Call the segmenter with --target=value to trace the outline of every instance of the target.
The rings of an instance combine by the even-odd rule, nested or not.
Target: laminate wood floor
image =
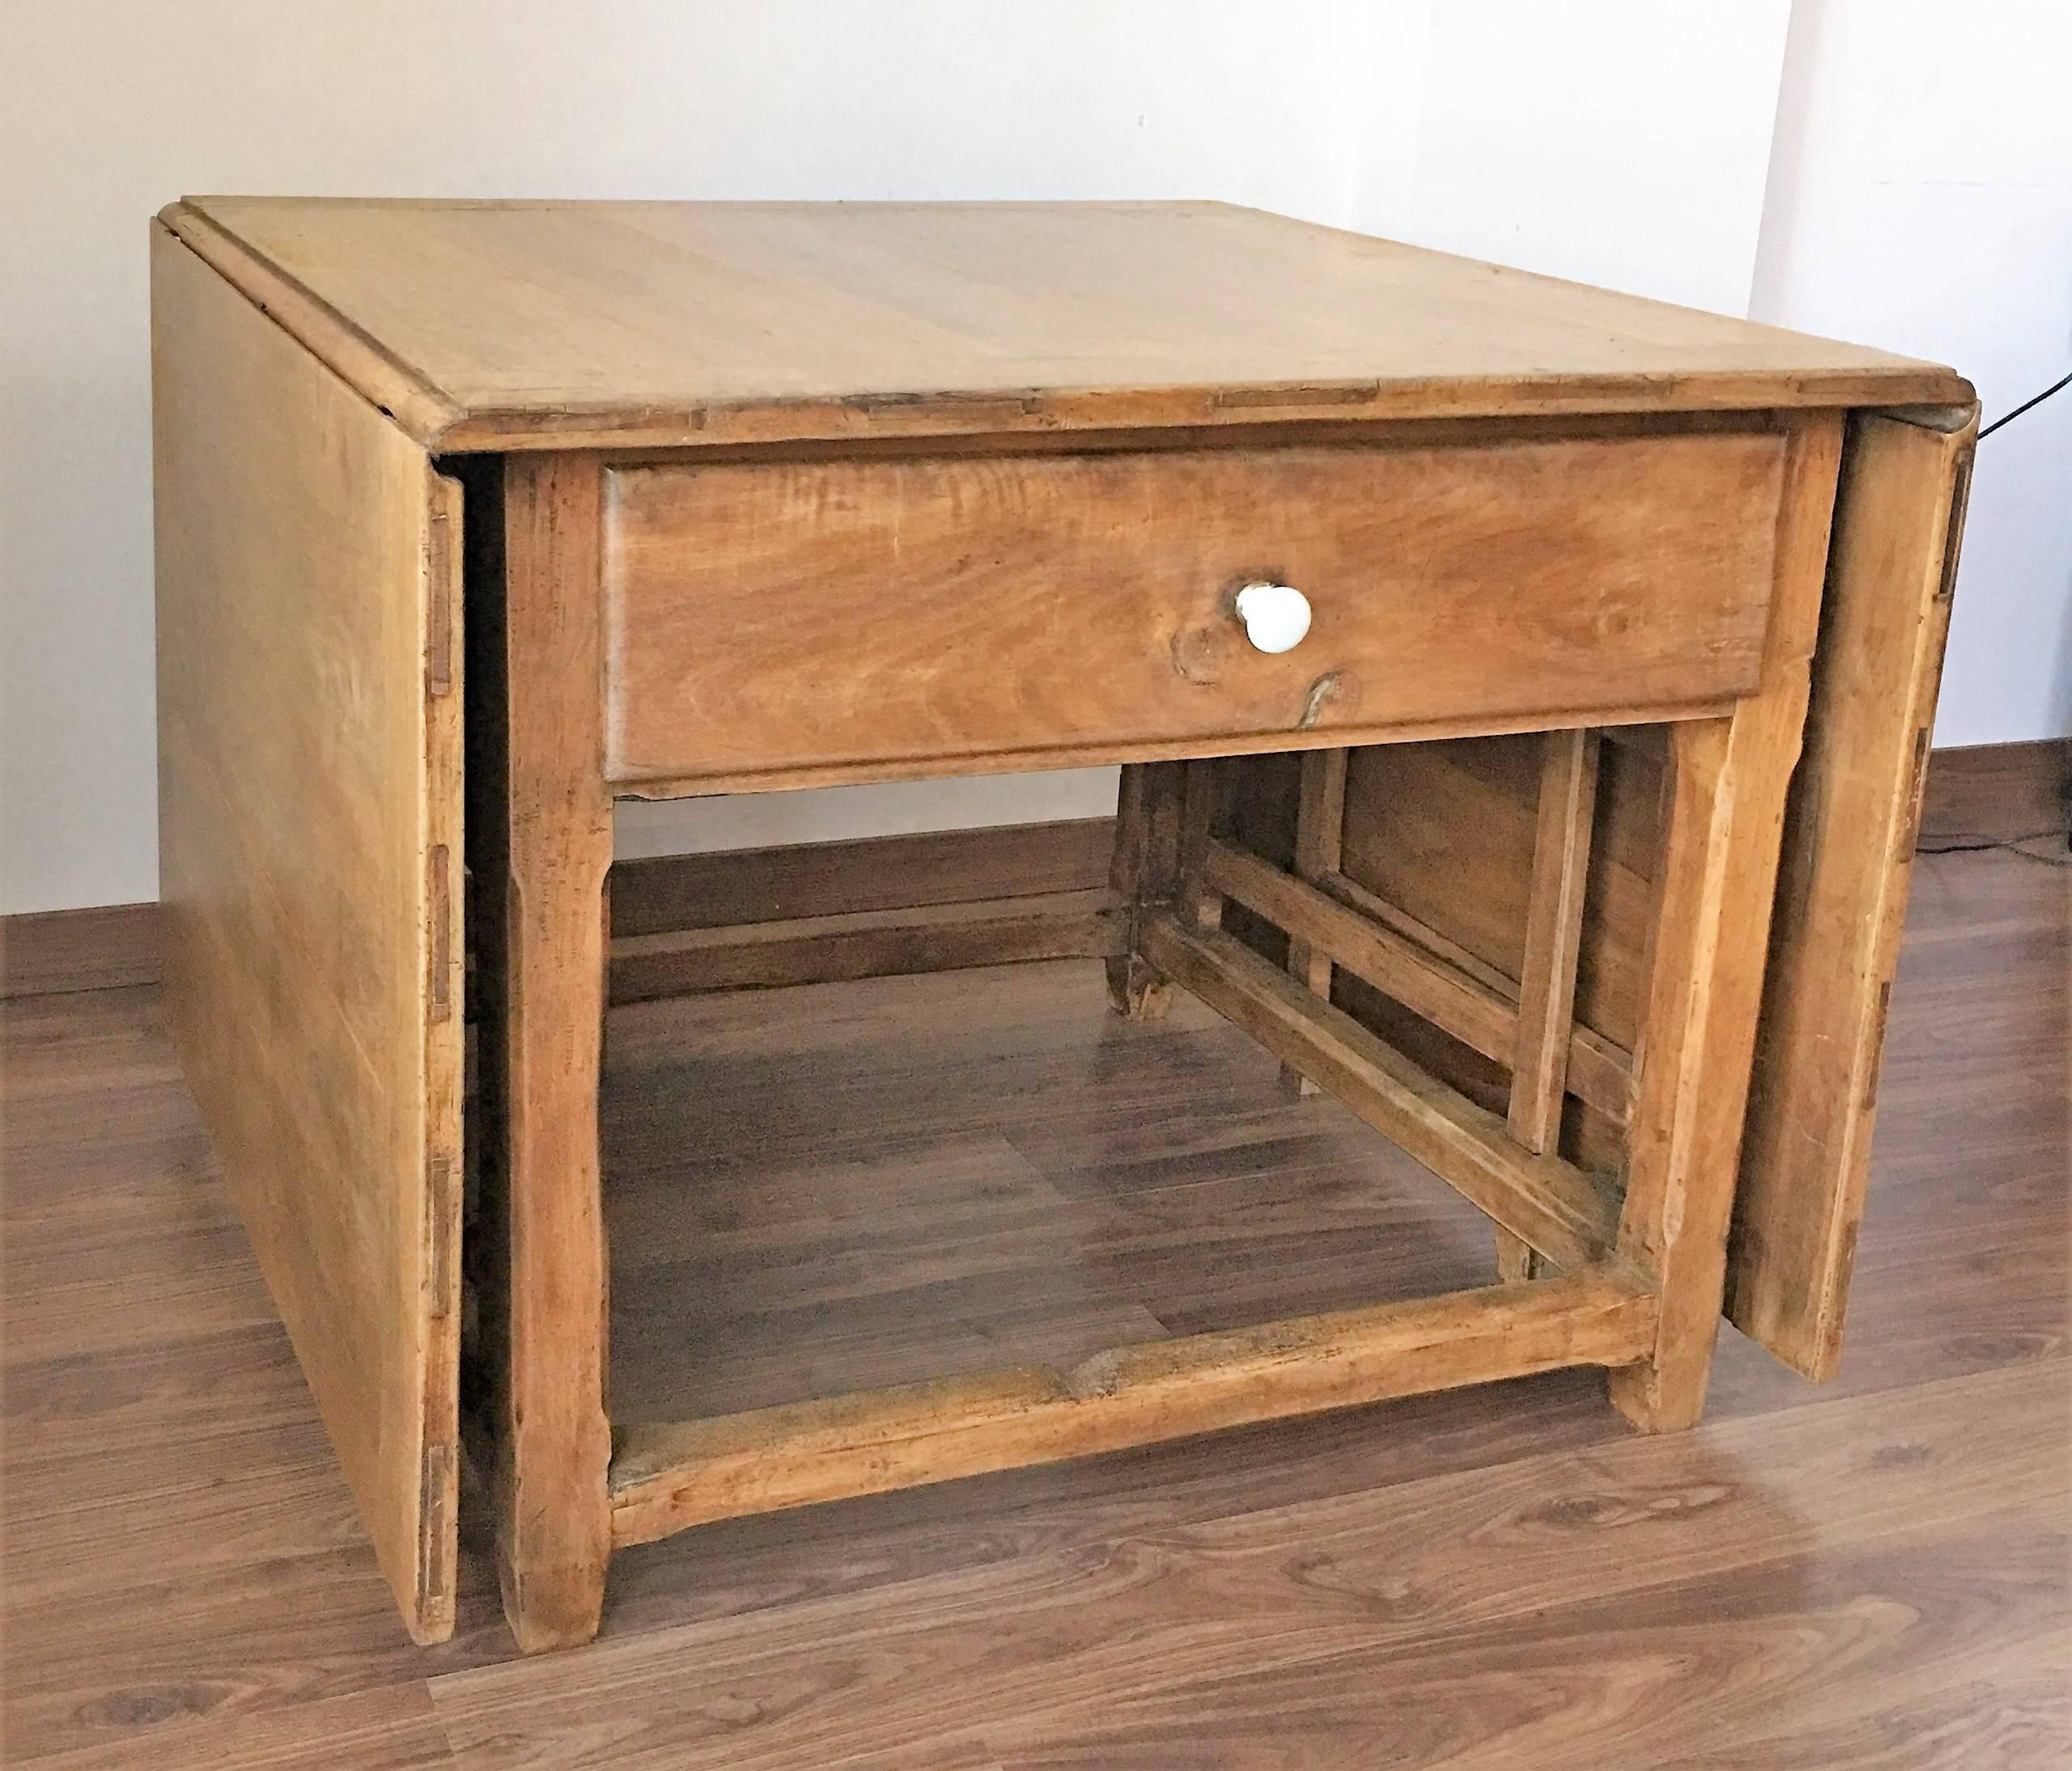
[[[512,1654],[481,1541],[466,1544],[460,1634],[430,1653],[406,1642],[193,1115],[147,988],[28,999],[6,1009],[4,1759],[43,1767],[707,1766],[1012,1771],[1068,1767],[1990,1768],[2072,1766],[2071,873],[2001,853],[1923,860],[1895,1009],[1874,1187],[1842,1378],[1814,1390],[1727,1331],[1704,1426],[1653,1441],[1624,1430],[1590,1376],[1571,1373],[705,1529],[617,1560],[602,1637],[588,1650],[524,1662]],[[718,1410],[1480,1280],[1492,1263],[1482,1220],[1327,1102],[1284,1097],[1272,1062],[1199,1009],[1145,1030],[1106,1016],[1098,966],[1070,963],[629,1008],[611,1024],[607,1174],[614,1245],[614,1404],[622,1414]]]

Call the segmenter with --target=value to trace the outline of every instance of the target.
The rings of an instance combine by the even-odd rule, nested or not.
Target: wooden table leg
[[[611,847],[610,804],[603,781],[598,584],[598,467],[587,457],[514,457],[505,480],[508,878],[502,921],[507,1294],[500,1443],[499,1558],[505,1609],[520,1647],[528,1652],[588,1641],[598,1627],[609,1548],[609,1433],[605,1395],[607,1272],[601,1200],[598,1106],[607,947],[604,893]]]
[[[1636,1070],[1619,1251],[1658,1280],[1662,1295],[1658,1343],[1652,1360],[1611,1374],[1611,1399],[1631,1422],[1649,1431],[1690,1426],[1701,1411],[1723,1297],[1726,1252],[1788,788],[1801,750],[1840,451],[1840,423],[1830,415],[1804,420],[1793,439],[1779,540],[1777,586],[1761,687],[1727,719],[1677,724],[1670,731],[1660,889]]]
[[[1129,1019],[1149,1021],[1161,1019],[1172,1007],[1173,987],[1143,956],[1139,936],[1146,907],[1170,901],[1178,889],[1184,762],[1126,764],[1121,771],[1115,845],[1110,882],[1128,902],[1129,951],[1105,961],[1110,998],[1115,1010]]]
[[[1586,728],[1546,734],[1529,894],[1517,1036],[1513,1051],[1507,1124],[1511,1136],[1535,1154],[1554,1150],[1559,1142],[1573,1025],[1573,1014],[1594,809],[1599,739]],[[1508,1281],[1544,1276],[1544,1260],[1500,1225],[1494,1230],[1499,1276]]]
[[[1293,870],[1298,877],[1311,881],[1339,870],[1341,860],[1349,751],[1342,748],[1304,752],[1301,759]],[[1327,1003],[1331,996],[1333,965],[1328,955],[1315,952],[1308,943],[1290,936],[1287,959],[1289,972]],[[1283,1087],[1299,1098],[1319,1093],[1316,1085],[1291,1066],[1283,1064],[1281,1076]]]

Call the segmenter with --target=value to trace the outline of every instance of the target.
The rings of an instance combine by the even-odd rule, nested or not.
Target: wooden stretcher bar
[[[711,1521],[1102,1452],[1239,1425],[1578,1365],[1619,1366],[1644,1356],[1654,1340],[1656,1305],[1643,1285],[1611,1271],[1592,1270],[1529,1285],[1508,1285],[1104,1350],[1067,1370],[1030,1366],[683,1422],[620,1425],[610,1470],[613,1541],[618,1547],[645,1542]]]

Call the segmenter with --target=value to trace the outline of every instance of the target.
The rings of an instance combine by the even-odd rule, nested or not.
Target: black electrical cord
[[[2068,374],[2057,382],[1979,431],[1977,439],[1981,441],[2006,424],[2072,384],[2072,374]]]

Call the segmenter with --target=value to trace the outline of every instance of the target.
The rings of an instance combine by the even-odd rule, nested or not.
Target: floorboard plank
[[[23,998],[0,1009],[6,1266],[0,1269],[0,1449],[6,1650],[0,1756],[11,1765],[843,1765],[870,1771],[1029,1771],[1034,1766],[1484,1763],[1783,1771],[2054,1766],[2072,1761],[2065,1469],[2072,1464],[2072,873],[2002,854],[1923,858],[1894,1009],[1874,1175],[1841,1377],[1812,1391],[1731,1332],[1722,1340],[1707,1425],[1675,1441],[1628,1437],[1590,1374],[1570,1373],[702,1529],[615,1561],[603,1641],[571,1657],[516,1660],[478,1540],[464,1548],[460,1635],[430,1654],[405,1640],[173,1067],[151,988]],[[1324,1102],[1289,1102],[1272,1060],[1194,1004],[1154,1028],[1115,1021],[1090,961],[639,1005],[614,1013],[608,1117],[625,1336],[618,1381],[733,1398],[915,1374],[919,1363],[1178,1332],[1489,1277],[1480,1218]]]
[[[2046,1675],[2072,1621],[2063,1584],[2050,1571],[2070,1547],[2062,1534],[2003,1514],[1988,1531],[1884,1545],[1849,1555],[1802,1557],[1557,1608],[1520,1622],[1295,1664],[1282,1670],[1136,1691],[1059,1726],[1006,1724],[988,1731],[1005,1771],[1099,1771],[1440,1763],[1464,1771],[1838,1771],[1844,1767],[2049,1765],[2072,1718],[2072,1693]]]
[[[255,1716],[169,1723],[152,1733],[149,1761],[153,1771],[325,1771],[345,1765],[357,1771],[427,1771],[456,1762],[431,1706],[423,1680],[356,1692]],[[45,1771],[125,1771],[138,1764],[135,1741],[125,1739],[111,1744],[84,1746],[36,1760]]]
[[[483,1740],[523,1741],[541,1763],[600,1764],[604,1730],[614,1766],[792,1767],[846,1752],[961,1739],[975,1717],[1023,1717],[1036,1726],[1104,1711],[1124,1694],[1181,1680],[1227,1678],[1357,1651],[1373,1654],[1463,1631],[1529,1627],[1548,1611],[1806,1557],[1833,1557],[1972,1530],[2006,1518],[2060,1519],[2072,1495],[2072,1385],[2057,1365],[1990,1373],[1909,1391],[1538,1457],[1399,1484],[1380,1502],[1365,1493],[1250,1511],[1181,1528],[923,1578],[898,1588],[609,1640],[564,1661],[485,1667],[433,1680],[434,1698],[461,1760]],[[2060,1560],[2042,1576],[2065,1603],[2069,1578]]]

